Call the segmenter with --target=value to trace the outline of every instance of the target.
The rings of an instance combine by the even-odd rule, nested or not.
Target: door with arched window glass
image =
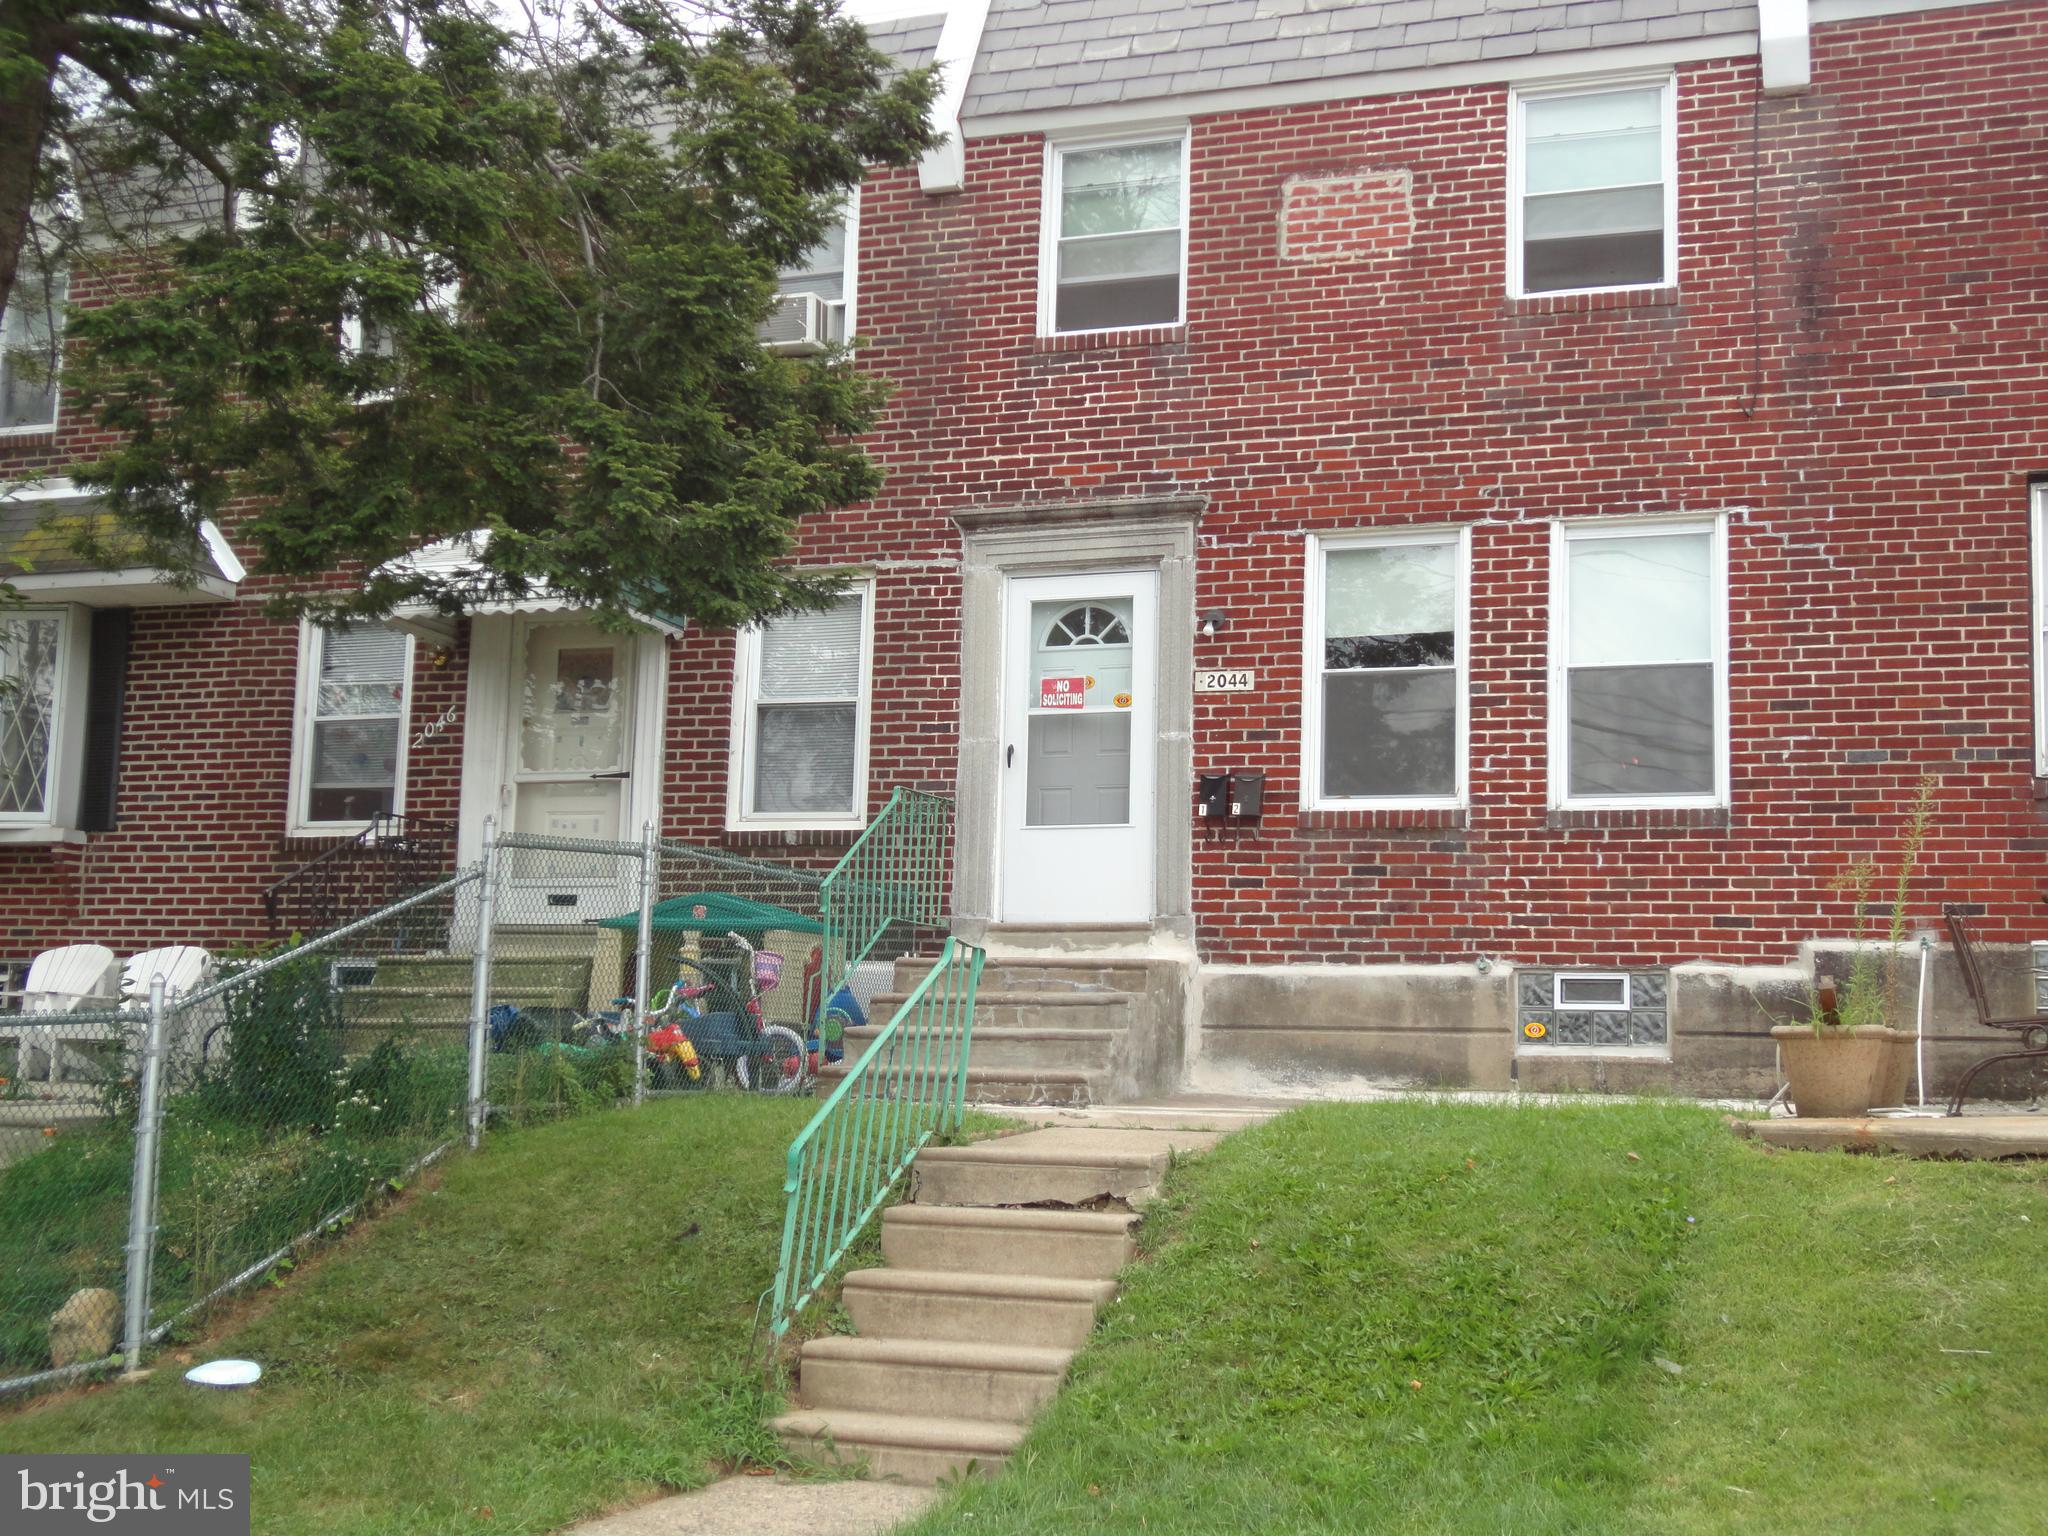
[[[1008,922],[1148,922],[1153,914],[1153,761],[1156,744],[1156,572],[1143,571],[1013,579],[1008,583],[1002,781],[1001,920]]]

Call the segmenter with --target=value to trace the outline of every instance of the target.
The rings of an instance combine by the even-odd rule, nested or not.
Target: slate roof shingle
[[[1183,94],[1327,79],[1689,38],[1738,37],[1758,28],[1755,0],[993,0],[964,109],[969,118],[1103,102],[1153,100]],[[869,30],[879,45],[915,66],[931,59],[942,17],[874,24]]]

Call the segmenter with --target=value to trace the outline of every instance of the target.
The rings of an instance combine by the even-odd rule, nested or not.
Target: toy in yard
[[[726,935],[747,959],[738,972],[746,981],[738,991],[695,961],[679,960],[677,980],[649,1014],[649,1074],[656,1089],[709,1088],[723,1079],[744,1090],[777,1094],[795,1093],[809,1080],[809,1063],[803,1040],[790,1028],[765,1022],[761,998],[778,984],[785,959],[777,952],[757,949],[736,931]]]
[[[813,1047],[827,1063],[842,1061],[845,1055],[845,1030],[866,1028],[865,1013],[849,985],[842,985],[815,1015]]]
[[[845,1054],[844,1033],[846,1029],[863,1027],[866,1018],[849,986],[842,985],[827,1002],[822,999],[823,981],[823,952],[814,946],[808,955],[802,974],[801,1016],[808,1026],[806,1044],[810,1072],[815,1075],[824,1065],[842,1060]]]
[[[487,1016],[491,1051],[497,1052],[530,1051],[565,1051],[582,1057],[630,1041],[631,998],[615,998],[610,1011],[587,1012],[571,1008],[498,1004],[491,1007]]]
[[[656,1088],[678,1088],[697,1085],[703,1077],[702,1063],[692,1043],[680,1023],[670,1022],[650,1031],[647,1037],[649,1080]]]
[[[725,1080],[752,1091],[787,1094],[804,1088],[812,1073],[806,1042],[793,1029],[766,1021],[761,998],[781,982],[784,957],[761,942],[769,932],[823,935],[823,925],[816,919],[790,909],[724,892],[704,891],[667,898],[653,905],[647,925],[658,944],[672,936],[696,934],[701,944],[725,939],[717,954],[675,955],[675,984],[652,1003],[647,1022],[650,1032],[675,1023],[691,1041],[702,1067],[701,1077],[672,1084],[693,1089]],[[595,920],[593,926],[629,933],[638,929],[641,914],[635,911]]]

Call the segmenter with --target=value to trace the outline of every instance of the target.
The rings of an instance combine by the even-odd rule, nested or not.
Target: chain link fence
[[[148,979],[90,1012],[0,1014],[0,1397],[55,1385],[141,1358],[151,1344],[201,1321],[209,1306],[339,1223],[457,1143],[502,1128],[663,1096],[723,1091],[804,1092],[837,1050],[837,1027],[863,1016],[888,967],[852,986],[826,979],[822,875],[645,837],[635,844],[520,835],[487,841],[479,863],[350,925],[270,953],[219,956],[152,999]]]
[[[470,961],[460,958],[462,913],[474,907],[475,873],[441,882],[365,920],[277,953],[209,956],[169,949],[161,970],[131,965],[116,1006],[0,1015],[6,1079],[0,1115],[0,1391],[61,1384],[140,1351],[402,1178],[462,1134],[466,1097]]]

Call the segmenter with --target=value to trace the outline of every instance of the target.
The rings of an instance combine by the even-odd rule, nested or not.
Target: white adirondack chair
[[[96,1005],[112,1007],[116,1002],[112,986],[117,973],[115,953],[101,944],[74,944],[42,952],[31,963],[24,990],[24,1021],[20,1029],[17,1071],[25,1081],[44,1074],[52,1084],[62,1080],[66,1055],[83,1064],[85,1059],[65,1046],[59,1026],[27,1022],[38,1016],[69,1014]]]
[[[213,957],[208,951],[193,945],[173,945],[138,953],[124,963],[121,984],[121,997],[124,1002],[148,1004],[151,982],[158,976],[163,977],[167,999],[192,992],[205,983],[213,967]]]
[[[163,977],[167,1003],[194,992],[210,980],[215,958],[205,949],[190,945],[172,945],[139,953],[124,962],[120,994],[125,1010],[147,1010],[152,979]],[[203,1021],[172,1014],[167,1028],[167,1055],[175,1059],[197,1054]]]

